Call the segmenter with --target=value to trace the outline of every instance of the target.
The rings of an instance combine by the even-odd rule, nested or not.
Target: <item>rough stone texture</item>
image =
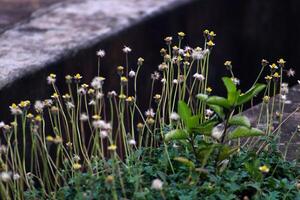
[[[81,49],[93,45],[108,36],[110,36],[127,27],[141,21],[157,12],[161,12],[168,9],[193,0],[166,0],[162,1],[158,0],[100,0],[75,0],[66,2],[58,3],[44,9],[37,10],[26,23],[21,24],[3,32],[0,36],[0,42],[1,46],[0,51],[0,89],[16,80],[40,69],[64,57],[75,53]]]
[[[285,104],[283,116],[283,123],[281,127],[281,135],[279,141],[279,148],[284,152],[289,141],[293,133],[297,130],[297,126],[300,125],[300,97],[299,99],[300,93],[300,85],[295,85],[297,86],[292,87],[289,92],[286,99]],[[300,135],[298,131],[292,139],[287,152],[287,157],[289,160],[298,159],[300,155]],[[253,125],[257,124],[258,113],[259,113],[261,108],[261,104],[260,104],[250,109],[245,112],[246,116],[249,118]],[[274,119],[275,127],[276,128],[278,124],[278,120]],[[277,95],[276,100],[277,104],[278,98]],[[275,106],[276,111],[278,106]]]
[[[11,27],[16,23],[22,21],[30,16],[31,13],[40,8],[42,8],[50,5],[54,3],[62,1],[67,1],[65,0],[1,0],[0,3],[0,32],[1,32]]]

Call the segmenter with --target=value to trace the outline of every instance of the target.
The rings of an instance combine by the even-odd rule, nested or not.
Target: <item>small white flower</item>
[[[159,72],[155,71],[153,72],[155,73],[151,74],[151,79],[153,80],[157,80],[161,77],[160,76]]]
[[[129,142],[129,144],[135,146],[136,145],[136,141],[134,139],[130,139]]]
[[[117,94],[114,90],[109,92],[108,91],[108,95],[107,93],[108,97],[118,96],[117,95]]]
[[[97,56],[101,57],[101,58],[105,56],[105,54],[106,54],[104,50],[100,49],[101,50],[98,50],[96,54],[97,54]]]
[[[178,52],[179,55],[184,55],[185,53],[186,52],[182,49],[179,49]]]
[[[295,70],[291,68],[287,71],[287,76],[290,77],[294,77],[295,75]]]
[[[175,78],[172,82],[174,83],[172,84],[178,84],[178,80],[176,79]]]
[[[170,115],[170,120],[177,121],[181,118],[180,117],[176,112],[172,112]]]
[[[212,116],[214,112],[210,109],[206,109],[206,116],[210,117],[211,116]]]
[[[85,89],[82,87],[80,87],[77,92],[77,93],[81,95],[85,95],[86,93],[86,89]]]
[[[223,130],[224,132],[223,128],[220,127],[223,125],[219,126],[221,125],[214,127],[212,130],[212,135],[211,136],[216,139],[218,140],[221,139],[221,138],[223,134]]]
[[[87,104],[90,105],[95,105],[97,103],[93,100],[92,100]]]
[[[75,108],[74,104],[68,101],[67,103],[66,101],[66,107],[69,109]]]
[[[102,88],[103,82],[104,82],[104,78],[100,77],[96,77],[92,80],[91,85],[94,89],[98,89]]]
[[[92,124],[94,128],[103,128],[105,125],[106,124],[105,121],[101,120],[95,120],[95,122],[94,120]]]
[[[146,116],[148,117],[152,117],[152,119],[155,115],[155,113],[151,107],[150,109],[148,109],[145,113]]]
[[[82,113],[80,116],[80,121],[86,121],[90,118],[86,115],[88,114]]]
[[[102,99],[104,96],[104,94],[100,92],[98,94],[97,92],[96,99]]]
[[[135,77],[136,74],[135,71],[131,70],[129,73],[129,77],[131,78]]]
[[[121,50],[125,53],[130,53],[132,51],[131,48],[130,48],[126,46],[123,46],[125,47]]]
[[[100,133],[100,137],[103,139],[107,137],[108,137],[108,132],[105,130],[101,130]]]
[[[17,173],[16,172],[13,176],[13,180],[17,180],[20,179],[20,175]]]
[[[204,54],[201,48],[197,47],[199,48],[196,48],[196,49],[192,51],[192,55],[193,59],[198,60],[200,60],[204,58]]]
[[[56,78],[53,76],[48,76],[47,79],[47,83],[50,85],[55,83],[56,82]]]
[[[235,85],[239,85],[240,84],[240,80],[236,78],[232,78],[232,80]]]
[[[37,100],[39,101],[36,101],[34,105],[34,110],[35,108],[36,112],[40,113],[43,112],[44,106],[45,106],[44,102]]]
[[[18,115],[22,114],[22,110],[17,106],[13,105],[9,107],[12,115]]]
[[[284,101],[286,100],[286,95],[280,95],[281,100]]]
[[[206,80],[205,79],[205,78],[202,74],[196,73],[193,75],[194,78],[200,81]]]
[[[5,124],[2,120],[0,123],[0,129],[4,127],[5,125]]]
[[[300,80],[297,80],[298,84],[300,84]]]
[[[1,172],[0,175],[0,180],[4,182],[7,182],[11,180],[11,172]]]
[[[162,190],[163,184],[163,182],[159,179],[154,179],[152,182],[151,187],[152,189],[157,190]]]
[[[166,79],[164,77],[162,80],[161,78],[161,83],[165,84],[166,83]]]
[[[281,85],[281,89],[280,90],[282,94],[288,94],[289,90],[288,85],[287,83],[282,83]]]

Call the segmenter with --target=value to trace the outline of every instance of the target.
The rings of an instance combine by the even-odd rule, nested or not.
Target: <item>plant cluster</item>
[[[31,107],[31,101],[25,101],[9,106],[15,120],[8,124],[1,122],[0,127],[3,132],[0,151],[0,194],[2,199],[161,199],[291,199],[300,198],[298,181],[300,173],[298,163],[285,161],[287,149],[282,153],[278,152],[277,143],[281,133],[280,127],[284,123],[283,112],[289,87],[283,81],[285,69],[285,60],[279,59],[275,65],[263,59],[261,71],[249,90],[243,92],[238,88],[239,80],[234,74],[231,60],[223,63],[230,75],[222,78],[227,93],[226,97],[214,95],[208,81],[210,56],[215,45],[214,41],[216,34],[212,31],[204,30],[204,46],[192,48],[182,45],[185,33],[179,31],[176,44],[172,37],[165,37],[166,47],[161,49],[162,62],[151,76],[151,86],[148,110],[142,111],[137,88],[139,81],[139,71],[143,70],[144,58],[138,58],[136,70],[130,69],[129,62],[130,48],[126,46],[122,49],[125,56],[125,66],[115,67],[119,78],[119,89],[104,94],[105,77],[101,76],[101,62],[105,55],[105,50],[97,51],[98,61],[97,75],[89,84],[83,83],[83,77],[79,74],[65,76],[68,91],[61,92],[57,86],[55,74],[51,74],[46,78],[54,93],[50,99],[36,101]],[[251,122],[243,113],[243,107],[261,95],[263,100],[256,122]],[[268,68],[265,84],[257,83]],[[298,133],[296,129],[290,140]]]

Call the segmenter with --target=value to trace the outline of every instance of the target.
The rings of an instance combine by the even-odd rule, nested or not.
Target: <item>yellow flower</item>
[[[211,40],[208,42],[207,41],[207,46],[210,47],[211,47],[215,46],[215,42],[214,44]]]
[[[277,62],[278,63],[280,67],[284,67],[284,66],[286,62],[284,59],[280,58]]]
[[[183,32],[178,32],[178,36],[180,37],[184,37],[186,34]]]
[[[83,78],[82,77],[78,72],[74,77],[75,80],[79,80]]]
[[[46,141],[51,142],[55,141],[54,140],[54,138],[50,135],[46,137]]]
[[[54,139],[54,143],[59,144],[57,143],[62,143],[62,137],[61,137],[57,135],[56,136]]]
[[[62,98],[67,100],[71,98],[71,96],[67,93],[61,97],[64,97]]]
[[[128,98],[127,96],[126,102],[130,102],[129,103],[134,101],[135,98],[133,96],[129,96]]]
[[[142,130],[144,126],[143,123],[139,123],[138,122],[137,127],[138,130]]]
[[[101,118],[102,117],[98,115],[94,115],[93,114],[92,119],[96,120],[100,120]]]
[[[274,70],[278,69],[278,66],[274,63],[271,65],[270,66],[271,70]]]
[[[265,96],[264,95],[263,100],[264,103],[268,103],[270,98],[269,96]]]
[[[261,166],[260,165],[259,170],[264,173],[268,173],[270,169],[265,165]]]
[[[265,78],[265,80],[269,81],[270,80],[272,79],[272,76],[267,75]]]
[[[211,87],[207,87],[206,90],[209,94],[210,93],[212,92],[212,88]]]
[[[42,121],[42,117],[39,115],[38,115],[35,117],[35,121],[40,122]]]
[[[105,182],[109,184],[112,184],[114,180],[114,177],[111,175],[110,175],[106,177]]]
[[[33,114],[29,113],[28,113],[26,117],[29,119],[32,119],[34,117]]]
[[[58,99],[59,95],[57,93],[53,93],[53,95],[51,97],[54,99]]]
[[[121,99],[126,99],[126,95],[124,94],[120,94],[119,97]]]
[[[85,89],[86,89],[90,86],[86,84],[82,84],[81,87]]]
[[[211,37],[215,37],[217,35],[213,32],[215,31],[210,31],[209,36]]]
[[[109,147],[108,145],[108,150],[113,151],[115,151],[117,148],[117,146],[113,144],[112,143]]]
[[[89,96],[90,95],[94,94],[95,90],[93,89],[89,89],[88,92]]]
[[[231,66],[232,64],[232,62],[228,60],[224,62],[224,64],[227,68],[227,66]]]
[[[280,78],[280,76],[276,71],[273,75],[274,78]]]
[[[28,100],[24,101],[22,101],[19,103],[19,107],[24,108],[26,108],[30,106],[30,101]]]
[[[146,123],[150,125],[154,124],[155,122],[155,120],[151,117],[150,117],[146,119]]]
[[[128,79],[124,76],[123,75],[120,79],[122,83],[127,83],[128,81]]]
[[[78,170],[81,169],[82,165],[81,167],[81,164],[77,163],[74,163],[72,166],[74,170]]]

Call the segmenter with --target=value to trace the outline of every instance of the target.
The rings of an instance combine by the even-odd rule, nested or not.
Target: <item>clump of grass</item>
[[[269,65],[269,61],[263,60],[261,71],[250,89],[243,94],[238,88],[239,79],[235,76],[231,60],[224,63],[230,77],[224,77],[223,81],[228,93],[226,97],[214,96],[208,80],[210,56],[213,51],[216,34],[212,31],[204,30],[204,47],[183,47],[185,33],[179,32],[176,41],[171,37],[165,37],[166,47],[160,50],[162,61],[158,66],[158,70],[151,74],[151,90],[144,93],[149,94],[148,110],[141,110],[140,106],[138,90],[139,74],[143,69],[144,59],[138,57],[136,70],[129,70],[130,48],[125,46],[123,50],[126,61],[124,67],[120,65],[116,69],[119,79],[119,88],[106,94],[103,87],[106,78],[101,75],[101,61],[105,54],[104,50],[97,51],[98,61],[97,75],[89,84],[83,83],[81,74],[65,76],[68,91],[63,94],[56,85],[56,74],[49,74],[47,81],[54,91],[50,99],[36,101],[33,105],[28,101],[11,104],[10,109],[14,119],[10,124],[1,123],[2,134],[0,151],[1,155],[0,162],[1,171],[0,194],[2,198],[8,199],[41,198],[45,199],[66,198],[74,198],[69,190],[78,191],[85,190],[84,185],[93,187],[100,181],[100,193],[96,191],[82,192],[80,198],[130,198],[143,199],[157,196],[162,199],[178,198],[170,186],[168,190],[163,188],[174,181],[187,183],[208,192],[211,186],[209,181],[201,182],[200,178],[209,174],[210,178],[218,175],[227,169],[226,173],[231,173],[233,169],[246,171],[251,180],[263,183],[264,175],[268,173],[276,174],[281,164],[272,169],[261,160],[263,153],[270,150],[277,153],[276,142],[281,133],[280,128],[285,121],[283,114],[288,87],[283,81],[285,61],[280,59],[274,64]],[[242,114],[244,105],[258,96],[262,90],[263,98],[257,123],[251,126],[249,119]],[[265,70],[269,72],[265,79],[266,84],[257,84]],[[244,151],[252,155],[253,162],[243,160]],[[83,183],[85,178],[92,181]],[[234,167],[234,161],[240,165]],[[192,181],[199,181],[198,185]],[[131,89],[129,82],[133,85]]]

